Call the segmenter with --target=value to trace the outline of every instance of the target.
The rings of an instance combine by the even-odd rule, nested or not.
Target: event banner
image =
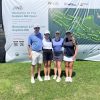
[[[44,32],[45,29],[48,29],[48,12],[47,8],[48,3],[47,0],[3,0],[2,3],[3,21],[5,33],[6,39],[6,43],[5,47],[6,53],[6,62],[21,61],[27,61],[29,60],[28,55],[28,37],[30,34],[34,32],[34,23],[39,23],[41,28],[41,32]]]
[[[77,59],[84,60],[100,61],[100,4],[99,0],[52,0],[7,0],[3,0],[2,3],[2,10],[3,22],[6,40],[5,48],[6,52],[6,62],[19,61],[29,61],[28,55],[27,44],[28,40],[28,36],[34,31],[33,28],[35,23],[39,23],[41,28],[40,32],[43,33],[44,33],[45,30],[49,29],[51,33],[51,36],[53,39],[55,31],[57,31],[57,30],[61,32],[61,36],[64,37],[66,31],[71,31],[75,37],[78,43],[78,52]]]

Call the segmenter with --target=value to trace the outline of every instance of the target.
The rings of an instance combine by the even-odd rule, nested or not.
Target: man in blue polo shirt
[[[43,81],[40,75],[40,71],[42,62],[43,62],[42,49],[42,40],[43,38],[40,32],[39,33],[40,27],[38,24],[35,24],[34,27],[34,33],[31,34],[28,38],[28,47],[29,57],[32,61],[31,74],[31,83],[35,83],[34,74],[36,64],[37,66],[38,76],[38,80],[41,81]]]

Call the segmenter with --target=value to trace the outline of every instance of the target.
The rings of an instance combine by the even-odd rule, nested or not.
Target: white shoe
[[[48,74],[47,79],[48,80],[50,80],[50,76]]]
[[[54,75],[53,79],[55,80],[57,77],[57,75]]]
[[[45,81],[48,80],[48,76],[45,76],[44,79]]]
[[[41,81],[42,81],[44,80],[40,77],[42,76],[38,76],[38,80]]]
[[[56,82],[60,82],[61,80],[60,76],[59,78],[58,76]]]
[[[34,77],[31,77],[31,82],[32,84],[35,83]]]
[[[69,82],[69,77],[66,77],[65,80],[65,82]]]
[[[72,78],[70,76],[69,78],[69,82],[72,82]]]

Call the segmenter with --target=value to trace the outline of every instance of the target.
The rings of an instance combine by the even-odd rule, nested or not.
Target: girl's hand
[[[75,54],[72,59],[75,60],[76,58]]]

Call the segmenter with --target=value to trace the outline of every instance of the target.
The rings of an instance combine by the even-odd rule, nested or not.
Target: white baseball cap
[[[37,23],[35,23],[34,26],[34,28],[39,27],[41,26]]]
[[[60,34],[60,31],[56,31],[55,34],[58,33]]]
[[[50,32],[51,31],[47,30],[43,33],[46,34],[50,34]]]

